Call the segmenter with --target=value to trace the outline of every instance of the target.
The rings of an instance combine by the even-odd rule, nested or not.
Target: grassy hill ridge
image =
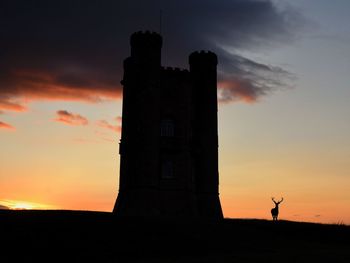
[[[0,214],[0,220],[2,257],[8,262],[16,261],[33,262],[43,261],[48,262],[309,262],[350,262],[350,227],[342,225],[330,225],[284,221],[274,222],[263,220],[226,219],[221,221],[186,220],[127,218],[115,218],[112,213],[99,212],[56,210],[41,211],[29,210],[18,211],[10,210],[2,210]]]

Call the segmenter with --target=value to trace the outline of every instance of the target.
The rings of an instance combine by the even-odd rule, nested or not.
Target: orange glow
[[[35,207],[31,204],[22,202],[17,202],[19,203],[15,203],[12,208],[12,209],[25,210],[29,209],[33,209]]]
[[[57,77],[55,74],[51,74],[34,70],[18,70],[13,72],[13,76],[16,81],[12,84],[17,88],[19,96],[26,96],[27,101],[38,100],[61,101],[74,101],[95,102],[99,102],[103,99],[121,99],[121,86],[103,84],[95,78],[99,78],[90,73],[89,83],[86,86],[82,85],[65,85],[57,82]]]
[[[0,200],[0,205],[2,205],[8,207],[9,209],[16,210],[33,210],[31,209],[39,210],[54,209],[54,207],[49,205],[31,202],[14,200]]]
[[[242,81],[236,80],[231,80],[229,81],[220,81],[218,84],[218,97],[219,103],[227,103],[231,102],[235,100],[241,100],[247,103],[252,103],[256,102],[258,98],[258,94],[248,85]]]
[[[9,72],[9,83],[7,83],[6,89],[2,90],[4,97],[0,99],[0,110],[7,111],[23,112],[28,110],[27,104],[31,102],[40,101],[76,101],[88,103],[95,103],[103,101],[109,101],[121,98],[122,94],[120,85],[105,83],[101,83],[100,76],[94,74],[90,72],[82,75],[82,83],[60,83],[59,78],[59,73],[49,73],[31,69],[29,70],[17,70]]]

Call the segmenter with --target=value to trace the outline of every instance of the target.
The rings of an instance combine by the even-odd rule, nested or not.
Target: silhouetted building
[[[223,217],[218,190],[218,144],[217,121],[217,56],[211,52],[194,52],[189,57],[190,71],[176,68],[162,68],[161,63],[161,56],[162,38],[159,34],[147,31],[134,33],[130,38],[131,50],[131,56],[124,60],[123,95],[123,105],[122,128],[120,147],[120,183],[118,197],[113,211],[118,215],[127,216],[173,216],[219,218]]]

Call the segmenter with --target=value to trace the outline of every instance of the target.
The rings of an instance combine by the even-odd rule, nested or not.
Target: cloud
[[[69,112],[65,110],[60,110],[56,112],[57,116],[57,118],[53,121],[61,122],[67,125],[87,125],[88,123],[88,119],[78,114],[74,114]]]
[[[271,66],[266,72],[272,73],[268,79],[262,78],[261,74],[247,74],[243,77],[237,73],[249,62],[256,62],[242,57],[242,52],[277,47],[293,41],[303,25],[303,18],[296,10],[289,6],[279,7],[271,0],[222,0],[162,1],[158,0],[144,1],[137,0],[119,1],[106,0],[99,2],[88,0],[83,1],[53,0],[49,2],[40,0],[33,4],[25,0],[13,0],[0,7],[0,22],[2,26],[2,40],[0,44],[0,110],[24,111],[26,106],[20,101],[55,100],[90,102],[99,102],[121,98],[122,60],[130,54],[128,39],[131,33],[142,29],[159,30],[159,10],[163,9],[162,34],[164,38],[163,53],[164,61],[172,66],[188,67],[186,58],[193,50],[208,49],[218,53],[220,79],[228,87],[224,92],[226,102],[237,100],[253,101],[261,96],[268,94],[284,83],[283,74],[275,78],[276,68]],[[257,69],[257,65],[251,65],[251,69]]]
[[[107,129],[109,129],[116,132],[120,133],[121,131],[121,117],[117,116],[119,117],[116,117],[115,119],[117,123],[116,125],[111,124],[107,121],[105,120],[101,120],[97,121],[96,125],[97,124],[100,127]]]
[[[26,106],[21,104],[22,103],[12,101],[11,97],[6,98],[4,95],[3,99],[0,94],[0,113],[3,113],[3,111],[9,111],[22,112],[27,110],[27,108]]]
[[[0,210],[9,210],[10,208],[6,206],[0,204]]]
[[[0,129],[13,130],[15,130],[15,127],[7,123],[0,121]]]
[[[21,111],[26,111],[26,106],[14,100],[21,100],[32,101],[36,100],[73,101],[77,101],[94,103],[106,100],[115,99],[121,97],[121,91],[116,83],[107,83],[102,81],[98,81],[99,76],[95,73],[85,69],[76,70],[73,68],[65,68],[50,72],[40,71],[33,69],[20,70],[11,72],[7,72],[7,78],[6,82],[0,78],[0,90],[3,95],[0,99],[0,109],[4,110]]]
[[[249,103],[257,101],[260,97],[268,94],[275,90],[291,86],[284,81],[287,80],[291,80],[295,77],[291,73],[279,67],[268,65],[254,61],[236,54],[231,54],[230,59],[225,59],[221,62],[226,71],[219,71],[218,76],[219,80],[218,89],[219,97],[218,95],[219,102],[225,103],[238,100],[242,100]]]

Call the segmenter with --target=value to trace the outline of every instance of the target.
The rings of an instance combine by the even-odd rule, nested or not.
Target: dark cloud
[[[88,119],[78,114],[74,114],[69,112],[65,110],[60,110],[56,112],[57,116],[54,120],[54,121],[61,122],[68,125],[87,125],[88,123]]]
[[[290,80],[294,77],[289,72],[279,67],[264,64],[248,59],[236,54],[231,54],[223,58],[221,62],[223,70],[218,71],[219,79],[219,101],[224,103],[236,100],[243,100],[247,102],[254,102],[262,96],[282,87],[288,87],[286,80]]]
[[[275,6],[272,1],[254,0],[242,0],[142,1],[114,1],[110,0],[100,1],[87,0],[83,1],[54,0],[50,1],[2,0],[0,6],[0,110],[9,110],[22,111],[26,108],[22,101],[41,100],[62,100],[96,102],[120,97],[121,93],[122,60],[130,53],[128,39],[131,33],[142,29],[159,30],[159,9],[163,10],[162,33],[164,37],[163,64],[167,65],[187,67],[187,57],[190,52],[200,49],[208,49],[217,53],[219,57],[220,80],[229,88],[224,89],[225,100],[247,98],[241,94],[249,94],[252,100],[267,93],[276,86],[283,85],[283,73],[275,75],[277,68],[257,63],[238,55],[242,51],[253,50],[285,43],[293,40],[302,20],[300,15],[289,6],[282,9]],[[248,74],[247,67],[251,70],[258,69],[271,75],[267,79],[261,74]]]
[[[15,130],[15,127],[7,123],[0,121],[0,129],[13,130]]]

